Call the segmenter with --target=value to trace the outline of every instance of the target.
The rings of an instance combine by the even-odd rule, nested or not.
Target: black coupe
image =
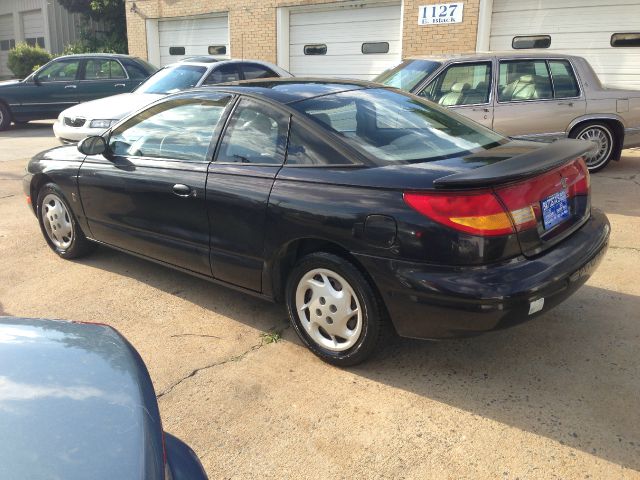
[[[102,136],[86,138],[77,146],[58,147],[35,156],[29,164],[24,186],[48,245],[63,258],[75,258],[89,251],[94,242],[104,244],[274,301],[285,300],[294,329],[313,352],[328,362],[344,366],[364,361],[386,337],[383,326],[388,321],[402,337],[443,338],[477,334],[526,320],[564,300],[588,279],[607,249],[610,227],[604,214],[591,208],[589,175],[582,156],[593,146],[585,142],[562,140],[550,145],[510,140],[411,94],[365,82],[283,79],[191,90],[165,98],[122,120]]]

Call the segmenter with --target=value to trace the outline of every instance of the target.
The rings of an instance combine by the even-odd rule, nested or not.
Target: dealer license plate
[[[544,228],[548,230],[561,223],[568,218],[570,214],[566,191],[562,190],[548,197],[541,202]]]

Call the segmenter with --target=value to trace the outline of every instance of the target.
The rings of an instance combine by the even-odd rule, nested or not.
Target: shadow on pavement
[[[52,127],[54,121],[38,121],[36,122],[32,122],[21,124],[12,124],[7,130],[0,132],[0,138],[4,137],[19,138],[39,138],[54,137]]]

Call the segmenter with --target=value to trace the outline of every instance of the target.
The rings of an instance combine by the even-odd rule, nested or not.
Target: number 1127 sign
[[[446,4],[434,4],[419,7],[418,25],[426,25],[449,24],[462,22],[463,16],[463,3],[448,3]]]

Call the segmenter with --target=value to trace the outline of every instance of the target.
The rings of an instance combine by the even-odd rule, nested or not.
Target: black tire
[[[600,136],[608,142],[606,149],[601,156],[593,159],[585,158],[589,172],[594,173],[605,168],[611,160],[613,156],[619,149],[619,140],[613,130],[607,123],[596,121],[581,123],[570,132],[570,138],[589,140],[591,135]]]
[[[341,367],[353,366],[362,362],[372,355],[375,351],[381,348],[386,336],[384,334],[386,319],[385,310],[381,300],[370,283],[360,271],[350,262],[337,255],[317,251],[300,259],[289,274],[285,292],[287,308],[292,326],[305,345],[317,356],[328,363]],[[354,342],[350,347],[340,351],[335,351],[322,345],[312,337],[303,324],[301,317],[305,317],[305,324],[310,325],[307,321],[313,313],[309,307],[302,315],[298,313],[299,309],[296,303],[299,282],[316,270],[320,270],[333,272],[347,282],[346,289],[354,293],[350,305],[358,305],[362,313],[361,317],[356,316],[355,323],[360,325],[357,339],[345,340],[344,345]],[[323,336],[328,343],[332,337],[334,344],[339,336],[334,337],[320,327],[315,333]],[[310,286],[304,295],[305,302],[316,297]],[[327,308],[335,308],[329,300],[321,304]],[[331,317],[316,317],[319,322]],[[351,318],[345,325],[349,329],[349,323],[355,319]],[[331,315],[327,309],[321,315]],[[343,285],[338,285],[339,290],[344,290]],[[321,296],[317,301],[324,300]]]
[[[93,250],[95,245],[86,238],[79,225],[64,195],[61,190],[56,184],[48,183],[43,186],[38,193],[37,206],[37,216],[42,233],[48,245],[56,254],[65,259],[71,259],[80,257],[85,255]],[[63,237],[58,240],[59,244],[54,243],[56,236],[53,240],[45,225],[44,213],[49,211],[53,212],[52,207],[60,208],[56,204],[58,199],[66,211],[65,220],[66,224],[71,226],[71,235],[68,237]],[[48,199],[47,205],[44,205],[45,199]],[[51,223],[49,222],[47,227],[51,228]],[[68,238],[68,242],[63,241],[64,238]],[[54,197],[57,199],[52,201]],[[60,227],[60,223],[56,226]]]
[[[11,113],[6,105],[0,102],[0,131],[6,130],[10,126],[11,122]]]

